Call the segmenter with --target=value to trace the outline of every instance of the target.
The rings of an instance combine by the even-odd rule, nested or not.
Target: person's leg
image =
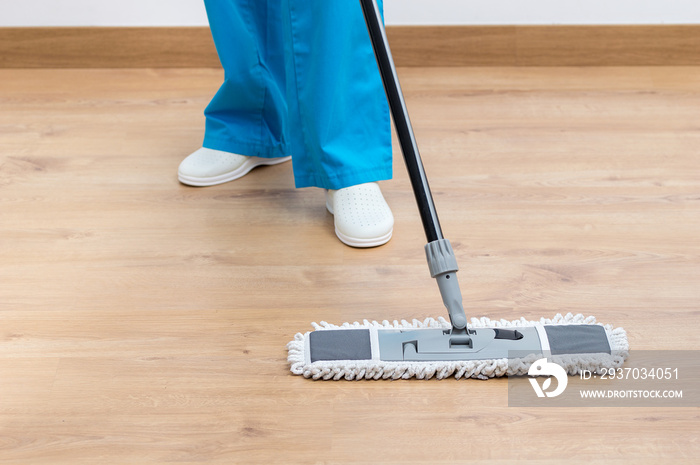
[[[203,146],[209,148],[251,156],[268,157],[277,157],[289,155],[285,132],[287,113],[283,38],[280,28],[275,26],[281,24],[281,14],[277,0],[205,0],[211,31],[224,71],[224,83],[205,110],[206,128]]]
[[[326,208],[333,214],[336,235],[345,244],[356,247],[373,247],[389,242],[393,232],[393,216],[376,182],[392,178],[392,157],[389,109],[359,1],[320,1],[300,2],[282,0],[287,41],[287,97],[290,119],[290,138],[294,159],[295,183],[297,187],[326,187]]]
[[[203,147],[186,158],[179,167],[178,174],[180,181],[188,185],[207,186],[230,181],[244,175],[256,166],[280,163],[289,159],[289,146],[286,135],[287,118],[285,64],[279,0],[205,0],[211,31],[224,71],[224,82],[205,110],[206,126]]]
[[[297,187],[315,186],[330,189],[339,189],[364,183],[389,179],[392,175],[392,158],[389,110],[359,1],[320,1],[298,2],[291,0],[282,0],[287,41],[287,91],[291,126],[290,131],[294,163],[295,182]]]

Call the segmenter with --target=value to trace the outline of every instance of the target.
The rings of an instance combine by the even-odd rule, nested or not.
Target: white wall
[[[463,24],[482,25],[562,24],[700,24],[700,0],[385,0],[387,24],[396,25]],[[0,27],[5,26],[201,26],[207,23],[202,0],[0,0]],[[350,0],[298,0],[303,1],[354,1]]]
[[[586,24],[681,24],[700,23],[700,0],[385,0],[387,22],[391,24],[430,24],[511,25]]]

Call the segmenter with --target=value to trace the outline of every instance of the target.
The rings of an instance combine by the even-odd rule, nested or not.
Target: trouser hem
[[[296,188],[316,187],[336,190],[355,185],[371,182],[383,181],[392,179],[392,170],[390,166],[389,168],[382,168],[357,172],[345,173],[336,176],[332,176],[313,174],[295,174],[294,180]]]
[[[212,137],[205,137],[203,143],[203,147],[216,150],[247,156],[255,156],[263,158],[273,158],[284,157],[290,155],[283,146],[271,146],[249,141],[238,140],[227,138],[224,140]]]

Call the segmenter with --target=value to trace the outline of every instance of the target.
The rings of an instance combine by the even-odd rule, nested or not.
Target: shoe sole
[[[291,156],[274,158],[250,157],[238,168],[230,172],[215,176],[209,177],[194,177],[178,173],[178,180],[182,183],[186,185],[198,187],[204,187],[216,185],[232,181],[237,179],[247,174],[253,169],[259,166],[266,166],[279,164],[291,160]]]
[[[340,241],[349,246],[357,248],[366,248],[377,247],[385,244],[390,241],[393,233],[393,230],[383,236],[375,238],[365,239],[358,238],[354,238],[347,236],[342,233],[336,228],[335,232]]]
[[[335,229],[335,233],[339,240],[349,246],[357,248],[366,248],[377,247],[386,244],[392,237],[393,233],[393,229],[386,234],[385,235],[373,238],[358,238],[347,236],[336,228]],[[335,214],[327,200],[326,205],[327,210],[333,215]]]

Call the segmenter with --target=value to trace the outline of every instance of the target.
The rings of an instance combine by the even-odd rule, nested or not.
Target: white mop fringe
[[[307,364],[305,354],[305,342],[310,333],[296,333],[294,340],[287,345],[291,373],[316,380],[407,379],[414,377],[418,379],[443,379],[448,377],[485,379],[504,376],[526,375],[531,364],[540,357],[533,355],[519,359],[502,359],[463,361],[441,361],[417,362],[369,360],[357,361],[318,361]],[[584,370],[595,372],[603,368],[620,368],[628,356],[629,346],[625,329],[597,323],[595,317],[569,313],[564,316],[558,314],[552,319],[542,318],[538,321],[529,321],[524,318],[517,320],[492,320],[485,317],[471,319],[470,328],[524,327],[537,325],[597,324],[604,327],[610,344],[612,354],[592,354],[560,355],[551,357],[552,361],[560,365],[571,375],[575,375]],[[450,328],[450,323],[440,316],[438,319],[428,318],[423,321],[415,320],[411,322],[404,320],[390,322],[386,320],[382,322],[363,320],[363,322],[345,323],[339,326],[324,322],[311,324],[317,330],[350,329],[371,328],[404,329]]]

